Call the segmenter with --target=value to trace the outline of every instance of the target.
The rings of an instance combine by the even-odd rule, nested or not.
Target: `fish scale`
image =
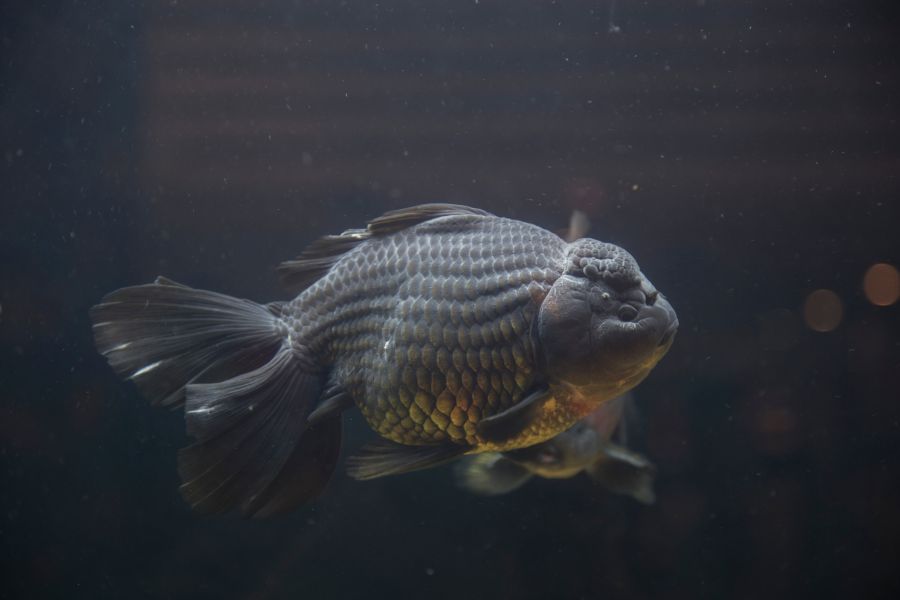
[[[559,276],[565,257],[565,243],[552,233],[526,223],[502,218],[473,220],[449,217],[423,223],[386,237],[368,241],[367,247],[351,250],[336,267],[284,308],[298,337],[313,341],[314,349],[334,360],[332,379],[347,390],[373,429],[394,442],[417,445],[449,441],[470,446],[491,447],[477,434],[477,422],[517,404],[533,384],[538,364],[530,329],[541,299]],[[530,431],[503,446],[522,446],[546,431]],[[550,420],[551,429],[561,427],[563,420]]]

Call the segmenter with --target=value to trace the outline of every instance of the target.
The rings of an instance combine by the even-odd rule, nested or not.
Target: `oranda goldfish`
[[[320,493],[336,467],[341,443],[341,413],[356,406],[381,439],[350,459],[351,476],[364,479],[430,467],[470,453],[503,452],[534,445],[556,436],[605,402],[636,386],[668,351],[679,323],[671,306],[642,273],[633,257],[621,247],[587,238],[568,242],[543,228],[463,206],[432,204],[386,213],[365,227],[322,239],[279,269],[285,283],[298,293],[293,300],[262,304],[185,286],[166,279],[113,291],[91,310],[97,347],[118,374],[132,380],[155,405],[183,406],[187,430],[197,441],[179,453],[183,497],[197,510],[261,516],[286,511]]]

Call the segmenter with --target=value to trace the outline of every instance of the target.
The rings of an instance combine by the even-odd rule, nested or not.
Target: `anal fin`
[[[430,468],[452,461],[468,451],[470,447],[450,443],[425,446],[410,446],[398,444],[385,439],[381,439],[364,446],[357,455],[349,457],[347,461],[348,473],[353,479],[366,480],[385,476],[405,473]]]

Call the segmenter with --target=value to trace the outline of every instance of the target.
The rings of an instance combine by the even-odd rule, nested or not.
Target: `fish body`
[[[457,465],[456,474],[461,486],[479,495],[496,495],[508,493],[518,488],[534,476],[550,479],[568,479],[584,472],[601,485],[617,493],[628,495],[645,504],[654,502],[653,482],[655,467],[644,457],[612,441],[612,434],[621,420],[625,406],[630,400],[627,394],[605,403],[564,432],[548,440],[529,447],[501,453],[486,453],[464,458]]]
[[[434,466],[465,454],[526,448],[559,434],[600,405],[639,383],[668,349],[678,325],[673,309],[640,272],[632,256],[616,246],[585,238],[570,243],[537,226],[454,205],[425,205],[383,215],[367,226],[318,240],[302,256],[279,267],[284,283],[298,292],[293,300],[263,305],[181,285],[161,277],[154,284],[118,289],[92,310],[96,344],[119,374],[133,380],[154,403],[184,406],[188,432],[198,440],[179,455],[183,494],[198,511],[219,512],[235,509],[256,516],[282,512],[320,493],[335,466],[340,446],[340,414],[355,405],[381,439],[350,460],[351,475],[363,479]]]
[[[330,271],[283,308],[281,315],[294,340],[306,340],[312,353],[330,366],[330,384],[345,388],[365,416],[370,426],[381,435],[400,444],[417,445],[450,442],[484,450],[524,446],[552,435],[576,418],[582,407],[562,404],[513,438],[498,443],[483,439],[476,427],[481,419],[517,405],[542,374],[532,328],[541,303],[564,268],[566,242],[548,231],[523,222],[473,212],[425,221],[387,236],[371,237],[344,254]]]

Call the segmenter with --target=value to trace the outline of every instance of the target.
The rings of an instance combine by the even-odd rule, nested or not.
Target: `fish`
[[[506,494],[519,488],[535,476],[550,479],[568,479],[585,472],[597,483],[611,491],[629,496],[644,504],[652,504],[655,500],[653,485],[656,468],[647,458],[624,447],[625,427],[619,429],[620,443],[612,442],[612,435],[632,401],[629,393],[605,403],[564,432],[544,442],[524,448],[501,453],[493,452],[463,457],[457,464],[455,472],[460,486],[476,494],[490,496]]]
[[[675,310],[642,273],[632,255],[616,245],[586,238],[569,242],[541,227],[461,205],[427,204],[388,212],[360,228],[322,238],[276,269],[294,299],[262,303],[195,288],[165,278],[112,291],[90,310],[96,347],[120,377],[132,381],[154,406],[183,407],[186,431],[195,441],[178,452],[181,495],[196,512],[210,514],[237,512],[251,518],[288,512],[321,494],[337,466],[341,447],[343,412],[358,409],[376,436],[346,461],[348,474],[359,481],[447,464],[467,454],[508,451],[540,443],[560,433],[605,402],[638,385],[669,350],[678,327]]]

